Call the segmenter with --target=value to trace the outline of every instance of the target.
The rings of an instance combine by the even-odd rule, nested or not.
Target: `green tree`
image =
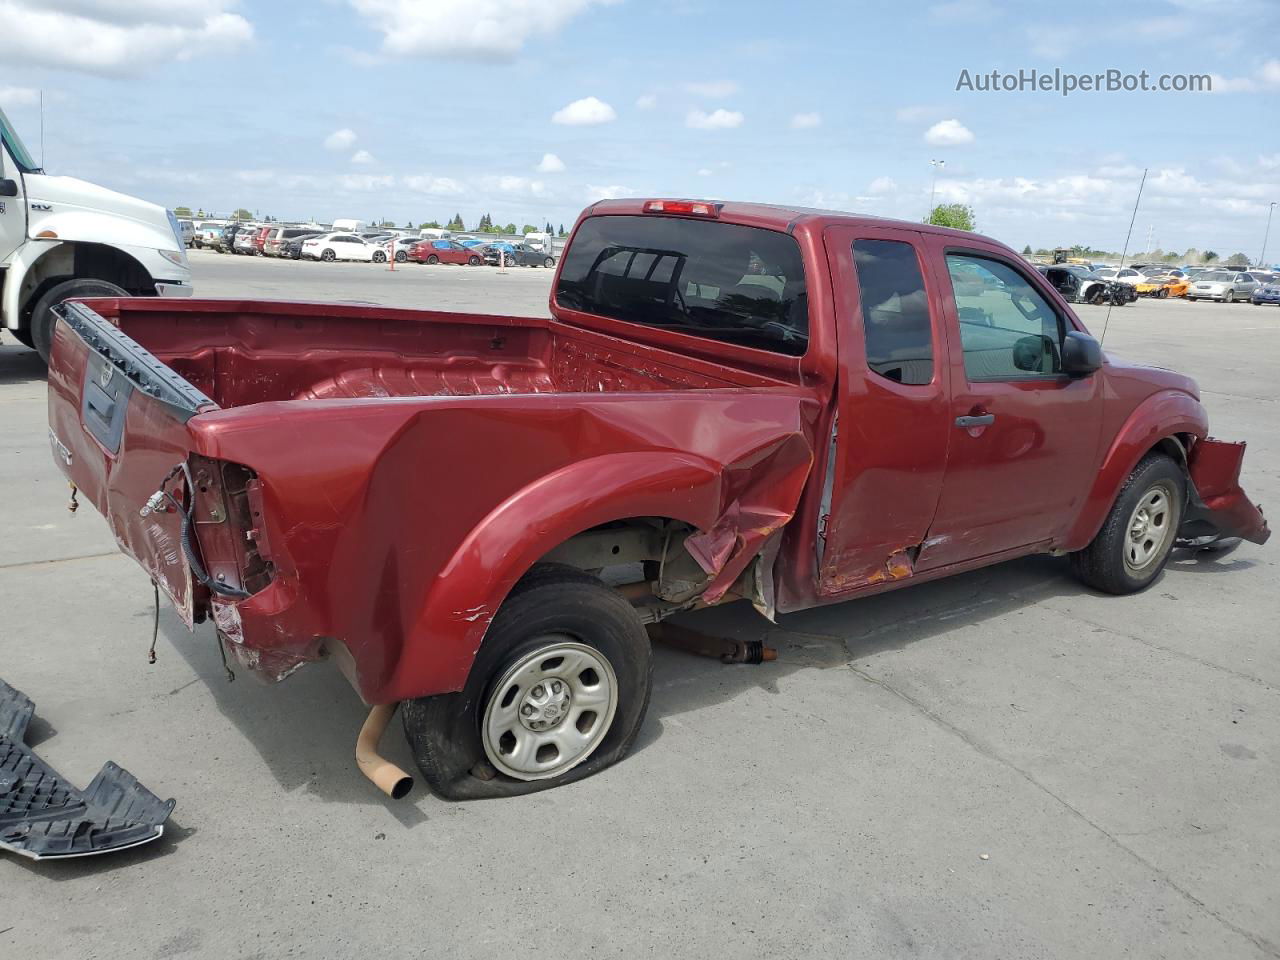
[[[537,227],[531,224],[525,224],[521,229],[520,233],[523,235],[538,232]]]
[[[1202,256],[1203,262],[1207,264],[1215,262],[1219,259],[1219,255],[1214,250],[1205,250]]]
[[[175,216],[182,218],[191,218],[193,215],[191,209],[187,206],[179,206],[174,208],[173,213],[174,211]]]
[[[502,229],[503,234],[512,235],[517,234],[517,228],[515,222],[508,222]]]
[[[1224,264],[1229,266],[1242,267],[1247,267],[1250,262],[1249,257],[1243,253],[1237,252],[1228,257]]]
[[[454,217],[447,223],[447,228],[454,231],[464,231],[466,228],[460,213],[456,213]]]
[[[234,211],[231,218],[237,220],[249,220],[253,219],[253,214],[248,210],[243,208],[239,208]]]
[[[394,228],[396,225],[394,221],[386,219],[384,219],[377,225],[381,228]]]
[[[419,224],[419,229],[440,229],[442,225],[437,221],[433,220]]]
[[[413,221],[407,221],[403,229],[414,229]]]
[[[976,230],[973,210],[970,206],[957,203],[941,204],[934,207],[926,223],[968,231]]]
[[[567,236],[565,228],[562,223],[559,227],[558,235],[561,237]]]
[[[1033,253],[1031,246],[1028,244],[1023,247],[1022,254],[1025,256],[1032,255]]]

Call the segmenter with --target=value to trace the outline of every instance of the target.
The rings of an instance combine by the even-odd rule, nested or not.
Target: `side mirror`
[[[1101,347],[1097,340],[1087,334],[1077,331],[1068,331],[1065,336],[1062,349],[1062,364],[1064,372],[1073,377],[1082,377],[1095,373],[1102,365],[1102,354]]]
[[[19,192],[17,181],[10,179],[0,179],[0,197],[9,197],[7,198],[17,197]]]

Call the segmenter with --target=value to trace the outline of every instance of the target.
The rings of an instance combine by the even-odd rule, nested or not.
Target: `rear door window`
[[[906,242],[874,239],[858,239],[852,246],[860,294],[862,322],[868,368],[882,377],[899,383],[919,385],[931,383],[934,369],[931,315],[915,247]]]
[[[793,237],[775,231],[715,221],[639,215],[592,216],[579,227],[564,258],[555,296],[558,306],[652,327],[794,356],[802,355],[808,346],[808,301],[800,249]]]

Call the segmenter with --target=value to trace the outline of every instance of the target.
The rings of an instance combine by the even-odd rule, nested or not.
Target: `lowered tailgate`
[[[218,408],[215,403],[83,302],[69,302],[58,308],[61,322],[56,325],[49,366],[49,434],[55,461],[70,481],[106,518],[120,548],[139,562],[171,599],[190,628],[193,622],[192,574],[181,545],[182,515],[170,500],[151,500],[162,485],[180,503],[190,502],[182,472],[192,448],[187,423],[197,413]]]

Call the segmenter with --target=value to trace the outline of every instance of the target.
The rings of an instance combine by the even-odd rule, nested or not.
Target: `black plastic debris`
[[[176,800],[161,801],[121,767],[108,761],[84,792],[75,789],[24,745],[25,732],[35,710],[32,700],[0,680],[0,847],[34,860],[86,856],[131,848],[159,838]]]

